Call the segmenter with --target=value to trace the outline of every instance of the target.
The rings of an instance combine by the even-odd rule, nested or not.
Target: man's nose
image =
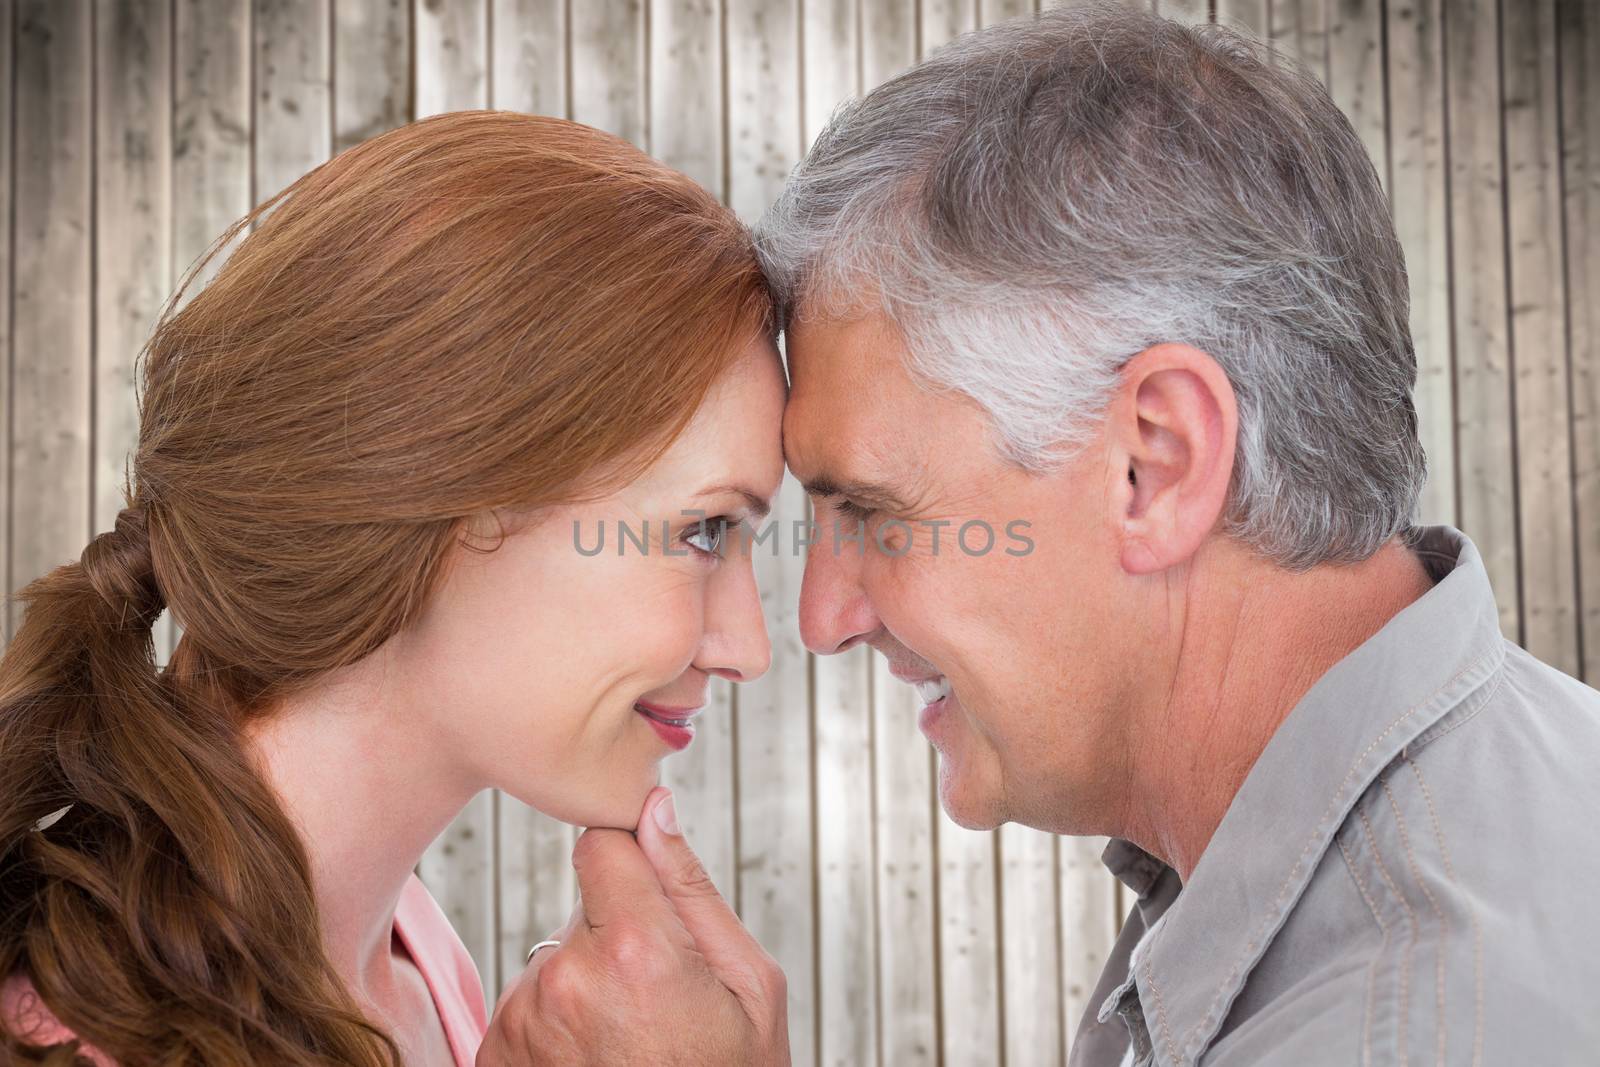
[[[874,634],[882,624],[859,582],[861,560],[853,545],[846,544],[836,552],[825,538],[808,551],[803,577],[799,610],[800,631],[805,646],[816,655],[830,655],[844,651]]]

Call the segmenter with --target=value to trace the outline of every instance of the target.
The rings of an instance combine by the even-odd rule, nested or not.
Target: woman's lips
[[[634,705],[635,712],[644,718],[668,746],[675,750],[681,750],[690,744],[694,736],[694,726],[690,720],[701,708],[673,708],[639,702]]]

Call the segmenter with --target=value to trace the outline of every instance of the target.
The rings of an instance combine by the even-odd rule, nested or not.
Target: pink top
[[[414,873],[405,884],[395,915],[394,930],[423,977],[432,995],[457,1067],[472,1067],[487,1029],[486,999],[475,963],[441,908]]]
[[[457,1067],[471,1067],[487,1028],[486,1002],[480,979],[472,958],[433,897],[414,874],[406,882],[395,912],[394,930],[430,990]],[[13,975],[0,984],[0,1023],[17,1036],[34,1045],[53,1045],[72,1040],[73,1034],[44,1005],[25,976]],[[101,1067],[116,1067],[108,1057],[87,1045],[79,1052]]]

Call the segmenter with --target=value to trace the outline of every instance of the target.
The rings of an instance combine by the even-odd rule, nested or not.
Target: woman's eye
[[[725,516],[718,516],[699,523],[689,528],[682,540],[692,548],[706,555],[721,558],[727,542],[728,528],[731,520]]]

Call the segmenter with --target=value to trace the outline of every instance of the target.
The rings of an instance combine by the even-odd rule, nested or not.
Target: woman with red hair
[[[483,994],[468,956],[412,870],[424,849],[478,791],[494,787],[574,825],[632,827],[664,756],[688,742],[711,675],[746,680],[764,671],[770,654],[748,553],[727,552],[725,529],[761,515],[783,472],[778,428],[785,390],[768,293],[744,226],[706,191],[616,138],[571,122],[500,112],[460,112],[420,121],[353,147],[310,173],[220,237],[208,261],[252,227],[211,282],[178,307],[205,261],[179,287],[140,360],[140,433],[117,526],[19,594],[28,611],[0,666],[0,1021],[7,1063],[470,1064],[484,1029]],[[165,606],[183,627],[170,664],[157,668],[150,626]],[[649,532],[643,551],[579,551],[618,524]]]

